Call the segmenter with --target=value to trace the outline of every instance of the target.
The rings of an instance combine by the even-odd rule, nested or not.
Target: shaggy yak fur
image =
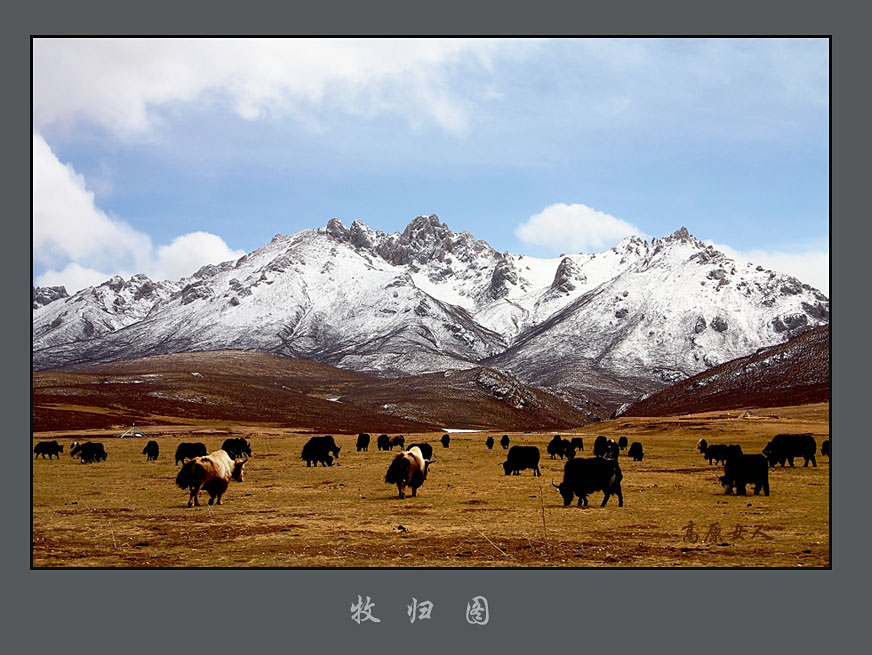
[[[243,482],[243,467],[248,459],[240,459],[234,460],[223,450],[218,450],[208,455],[196,457],[183,465],[176,478],[176,483],[181,489],[190,489],[190,495],[187,507],[199,505],[198,494],[201,488],[206,490],[210,496],[208,504],[221,504],[221,499],[228,486],[231,479],[239,482]]]
[[[405,498],[405,487],[410,486],[412,490],[411,496],[415,497],[417,488],[421,486],[426,479],[430,462],[424,458],[419,447],[413,446],[407,451],[402,451],[395,456],[386,473],[385,483],[396,483],[400,499]]]

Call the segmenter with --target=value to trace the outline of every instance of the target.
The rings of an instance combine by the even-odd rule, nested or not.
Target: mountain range
[[[583,412],[598,417],[720,364],[780,343],[830,321],[828,297],[793,277],[730,258],[681,229],[668,236],[646,240],[632,235],[601,254],[566,254],[551,260],[500,252],[466,232],[454,233],[434,215],[417,217],[400,233],[386,234],[355,220],[349,227],[334,217],[324,227],[274,237],[270,243],[234,261],[206,266],[183,280],[154,282],[145,276],[117,277],[69,296],[62,287],[33,288],[33,370],[73,370],[94,364],[183,352],[237,350],[277,354],[385,377],[400,377],[482,367],[546,390]]]

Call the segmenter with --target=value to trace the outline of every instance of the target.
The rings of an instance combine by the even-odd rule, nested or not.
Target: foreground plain
[[[512,443],[540,446],[542,477],[504,475],[500,465],[506,454],[497,444],[491,452],[483,444],[489,433],[498,441],[503,432],[454,433],[448,450],[437,442],[442,432],[406,436],[406,444],[426,440],[433,445],[436,460],[417,498],[398,499],[396,487],[382,482],[393,453],[377,451],[374,437],[369,452],[355,452],[356,435],[334,435],[342,454],[332,467],[307,468],[299,453],[310,435],[278,428],[225,424],[142,427],[161,444],[157,462],[145,462],[143,438],[112,438],[120,431],[50,432],[34,434],[34,440],[57,439],[65,446],[61,459],[32,461],[33,567],[786,567],[828,567],[830,563],[830,463],[818,453],[818,466],[770,470],[771,496],[725,496],[716,479],[724,467],[708,465],[694,447],[700,437],[714,443],[739,443],[746,453],[760,452],[772,435],[784,432],[812,432],[819,446],[829,435],[829,405],[816,404],[754,411],[750,417],[739,411],[678,417],[623,418],[560,434],[583,437],[588,458],[597,434],[643,442],[645,459],[637,464],[622,454],[624,507],[619,507],[615,496],[601,509],[602,493],[591,494],[589,508],[565,507],[550,481],[560,482],[564,461],[548,459],[545,448],[554,433],[509,433]],[[226,436],[251,436],[254,455],[246,466],[245,483],[231,483],[222,506],[206,507],[186,508],[187,492],[176,487],[173,454],[179,441],[203,441],[210,451],[219,448]],[[109,455],[106,463],[82,465],[68,455],[71,440],[102,440]]]

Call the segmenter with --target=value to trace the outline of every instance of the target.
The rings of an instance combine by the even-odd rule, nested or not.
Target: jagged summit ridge
[[[500,252],[466,232],[455,233],[435,215],[416,216],[403,231],[388,234],[355,220],[348,226],[335,217],[323,227],[275,237],[268,244],[236,260],[207,266],[179,281],[155,282],[140,274],[127,281],[117,277],[68,297],[61,289],[33,289],[34,368],[41,369],[196,350],[239,349],[291,355],[351,369],[398,375],[472,367],[482,363],[510,373],[524,382],[542,385],[574,398],[585,398],[592,389],[602,398],[630,400],[722,362],[777,343],[830,320],[827,296],[794,278],[735,261],[693,237],[684,226],[664,238],[628,237],[604,252],[543,259]]]

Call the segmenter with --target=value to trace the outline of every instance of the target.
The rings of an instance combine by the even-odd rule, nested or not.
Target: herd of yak
[[[559,485],[553,483],[567,507],[577,495],[578,505],[588,506],[588,494],[601,491],[605,494],[601,506],[605,506],[613,493],[618,497],[619,506],[623,506],[619,454],[623,449],[635,461],[641,461],[644,455],[642,444],[636,440],[631,445],[623,435],[617,442],[599,435],[594,442],[592,458],[575,457],[577,451],[584,451],[583,438],[574,436],[570,441],[556,434],[545,448],[551,459],[566,458],[563,481]],[[811,434],[777,434],[759,454],[744,454],[739,445],[709,444],[702,438],[696,446],[709,464],[724,464],[724,475],[718,477],[727,494],[745,495],[747,485],[754,485],[754,495],[762,491],[769,496],[768,470],[777,464],[794,466],[794,460],[800,457],[816,466],[817,444]],[[208,455],[205,444],[181,442],[176,449],[175,462],[182,465],[176,478],[177,486],[190,492],[188,506],[199,505],[198,495],[201,488],[209,494],[209,504],[219,503],[231,480],[243,482],[243,467],[252,454],[250,439],[227,438],[220,449]],[[423,442],[406,446],[404,437],[382,434],[375,440],[379,450],[391,451],[396,447],[400,448],[387,469],[385,483],[396,484],[401,500],[408,486],[413,497],[427,478],[431,462],[436,461],[431,444]],[[509,435],[503,435],[499,444],[507,451],[507,459],[502,465],[506,475],[519,475],[521,470],[531,469],[535,477],[541,475],[539,468],[540,451],[538,447],[516,445],[509,448]],[[301,455],[307,466],[331,466],[340,451],[332,436],[311,437],[303,447]],[[82,463],[106,462],[107,454],[102,444],[97,442],[72,442],[69,456],[79,457]],[[34,448],[34,458],[59,457],[64,448],[56,441],[41,441]],[[151,439],[142,451],[148,461],[158,460],[159,444]],[[356,441],[357,452],[368,451],[371,436],[361,432]],[[828,438],[821,444],[821,454],[830,457],[830,442]],[[450,435],[444,434],[440,440],[444,449],[450,446]],[[492,435],[485,442],[487,449],[493,449],[495,442]]]

